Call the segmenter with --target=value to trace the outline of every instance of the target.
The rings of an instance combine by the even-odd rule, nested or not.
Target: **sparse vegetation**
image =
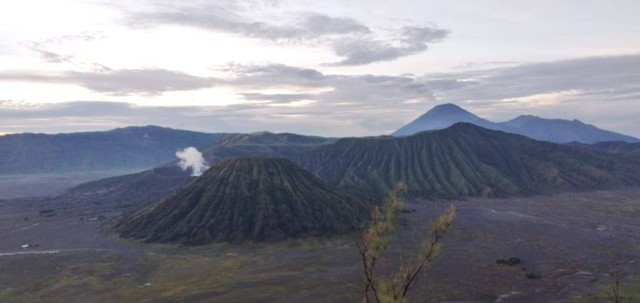
[[[621,273],[617,267],[616,262],[612,260],[611,264],[611,268],[608,274],[611,279],[611,285],[608,290],[604,291],[609,300],[613,303],[631,303],[633,298],[630,296],[626,296],[623,290],[624,289],[622,279]]]
[[[440,242],[455,217],[455,208],[452,206],[441,214],[432,224],[427,237],[421,245],[415,255],[407,257],[403,256],[399,262],[392,260],[389,251],[394,233],[396,230],[398,213],[403,209],[403,203],[399,195],[407,190],[407,186],[401,182],[390,194],[382,206],[373,208],[371,221],[368,227],[360,232],[360,239],[356,244],[361,258],[364,281],[363,297],[365,302],[407,302],[409,292],[421,273],[426,269],[440,252]]]

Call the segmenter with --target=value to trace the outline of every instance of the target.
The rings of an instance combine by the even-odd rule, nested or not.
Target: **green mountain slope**
[[[473,196],[496,197],[550,193],[565,191],[591,190],[640,184],[640,162],[618,156],[596,152],[581,148],[533,140],[523,136],[485,129],[468,123],[458,123],[447,129],[420,133],[413,136],[401,138],[387,137],[341,139],[334,144],[320,147],[306,154],[296,157],[294,161],[330,184],[349,191],[366,195],[373,199],[381,196],[397,182],[407,182],[411,194],[420,197],[449,199]]]
[[[175,242],[190,245],[208,244],[213,242],[272,241],[297,236],[330,234],[350,231],[354,220],[360,208],[352,200],[333,191],[317,178],[288,160],[269,158],[234,158],[224,160],[204,174],[193,183],[164,201],[153,204],[130,216],[122,219],[115,228],[124,237],[143,239],[149,242]]]

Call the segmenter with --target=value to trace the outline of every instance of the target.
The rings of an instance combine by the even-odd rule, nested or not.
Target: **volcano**
[[[115,227],[122,237],[142,239],[147,242],[170,242],[188,245],[202,245],[217,242],[241,243],[247,240],[258,242],[269,242],[291,237],[300,237],[310,235],[325,235],[348,232],[353,229],[355,220],[362,212],[363,207],[354,200],[331,189],[318,178],[286,159],[272,158],[230,158],[222,161],[191,184],[166,200],[151,205],[130,216],[123,218]]]

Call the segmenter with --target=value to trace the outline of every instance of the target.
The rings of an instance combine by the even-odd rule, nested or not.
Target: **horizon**
[[[83,131],[83,130],[68,132],[32,132],[10,133],[4,133],[0,132],[0,136],[11,135],[34,134],[38,135],[42,134],[47,135],[52,135],[78,133],[95,132],[105,132],[129,128],[135,128],[156,127],[177,130],[207,133],[212,133],[245,134],[254,134],[263,133],[284,134],[286,133],[309,136],[330,137],[332,136],[326,136],[303,133],[298,133],[287,131],[276,132],[267,130],[258,130],[247,132],[204,132],[196,130],[176,128],[168,126],[157,125],[153,124],[139,125],[131,124],[133,125],[120,126],[102,130],[93,130]],[[438,107],[452,105],[456,108],[470,113],[475,116],[475,113],[471,112],[464,108],[453,103],[441,103],[443,104],[438,104],[416,117],[414,120],[417,120],[421,116]],[[522,117],[534,117],[549,120],[559,120],[555,118],[542,117],[529,114],[522,114],[503,121],[493,121],[489,120],[490,122],[503,123]],[[361,137],[392,136],[394,134],[381,133],[383,134],[376,134],[357,136],[333,137],[336,138],[343,138],[352,137],[356,138]],[[578,119],[569,120],[567,119],[559,119],[565,121],[576,121],[588,125],[599,127],[586,121],[582,121]],[[457,122],[448,127],[444,128],[445,129],[459,123],[475,125],[473,123],[463,122]],[[634,136],[622,133],[618,133],[620,134],[640,139]],[[484,119],[484,117],[476,115],[480,118]],[[606,131],[608,129],[599,128]],[[478,127],[485,128],[481,126],[476,125]]]
[[[640,38],[628,29],[640,27],[640,2],[628,0],[586,3],[580,1],[502,2],[491,0],[462,4],[433,1],[405,1],[393,4],[382,1],[330,1],[320,3],[282,0],[220,1],[189,0],[178,3],[162,0],[129,1],[66,0],[52,2],[31,0],[0,4],[0,90],[0,134],[103,131],[126,126],[149,125],[212,133],[286,132],[332,137],[388,135],[438,104],[453,103],[487,120],[502,122],[525,114],[550,119],[579,120],[606,130],[640,138]]]

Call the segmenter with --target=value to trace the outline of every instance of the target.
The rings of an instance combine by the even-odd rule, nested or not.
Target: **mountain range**
[[[541,194],[565,191],[578,191],[640,185],[640,165],[636,158],[594,151],[592,145],[566,145],[534,140],[524,136],[487,129],[468,123],[459,123],[442,130],[422,132],[412,136],[402,137],[383,136],[379,137],[332,139],[286,134],[259,133],[229,136],[205,149],[204,156],[213,166],[223,159],[237,157],[286,157],[312,173],[334,188],[377,202],[398,182],[407,182],[412,195],[430,199],[452,199],[468,197],[502,197]],[[71,189],[66,193],[93,202],[117,201],[121,204],[134,205],[139,208],[169,196],[198,179],[178,168],[175,161],[150,170],[86,183]]]
[[[547,119],[531,115],[522,115],[508,121],[499,123],[490,121],[477,116],[454,104],[442,104],[435,107],[393,133],[392,136],[408,136],[421,131],[443,129],[459,122],[471,123],[485,128],[519,134],[535,139],[558,143],[564,143],[577,142],[589,144],[608,141],[620,141],[632,143],[640,142],[640,139],[625,135],[601,129],[577,120]]]
[[[101,170],[145,169],[159,165],[175,158],[175,151],[189,146],[204,147],[214,143],[221,139],[226,134],[212,134],[172,129],[153,126],[129,127],[100,132],[88,132],[50,135],[29,133],[0,136],[0,175],[90,171]]]
[[[341,139],[333,144],[321,146],[312,151],[295,157],[294,161],[336,188],[365,196],[371,200],[381,197],[398,182],[405,182],[413,196],[431,199],[454,199],[468,197],[502,197],[554,193],[562,191],[578,191],[640,185],[640,162],[634,159],[594,151],[583,148],[535,140],[521,135],[486,129],[470,123],[458,123],[444,130],[428,131],[405,137],[390,137],[350,138]]]
[[[196,178],[190,177],[190,171],[183,171],[177,166],[178,161],[174,159],[157,167],[136,173],[89,182],[79,185],[68,190],[66,194],[81,198],[95,203],[99,202],[118,201],[118,204],[143,206],[166,197],[190,183]],[[207,163],[213,166],[226,158],[247,156],[260,157],[290,157],[300,153],[307,152],[319,146],[333,142],[335,139],[311,136],[306,136],[286,133],[276,134],[268,132],[258,132],[249,134],[230,134],[202,150],[202,154]]]

